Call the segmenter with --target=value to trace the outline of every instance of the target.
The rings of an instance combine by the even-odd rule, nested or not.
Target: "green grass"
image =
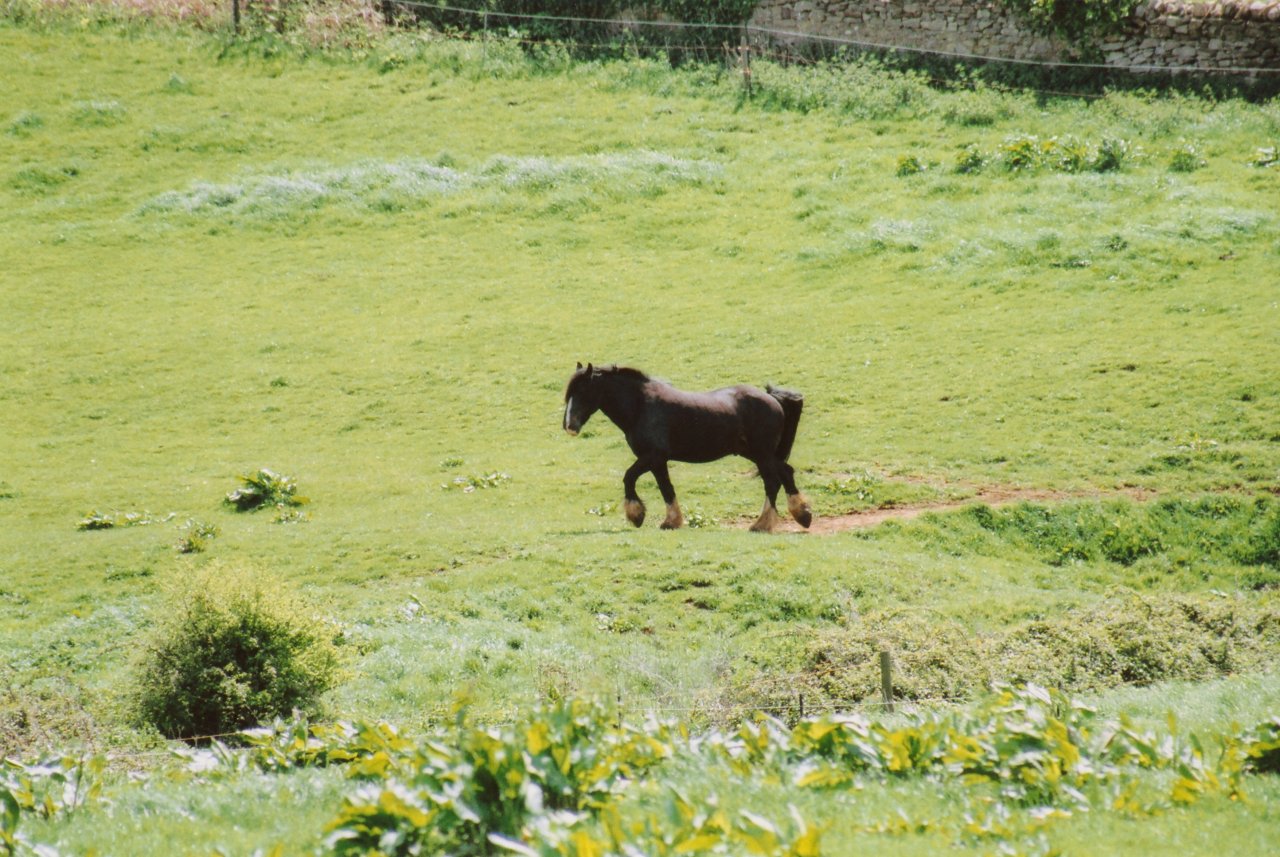
[[[1088,102],[989,92],[944,93],[867,67],[825,82],[761,68],[759,100],[744,104],[734,80],[703,69],[676,73],[645,62],[533,69],[511,49],[396,43],[359,58],[231,48],[215,37],[114,26],[40,26],[0,21],[0,221],[0,607],[4,753],[83,744],[149,753],[155,739],[129,719],[130,671],[165,580],[225,560],[287,579],[343,626],[349,678],[324,700],[332,715],[390,719],[411,730],[439,722],[461,688],[494,720],[539,699],[587,694],[703,722],[736,716],[743,704],[793,700],[805,647],[870,622],[907,620],[923,636],[990,634],[1113,608],[1134,594],[1275,611],[1275,501],[1257,500],[1280,475],[1277,169],[1250,165],[1280,134],[1278,105],[1116,93]],[[689,388],[776,381],[802,390],[808,400],[793,460],[819,517],[886,504],[969,497],[988,485],[1103,494],[1139,488],[1163,500],[961,512],[865,534],[762,538],[743,530],[759,506],[759,484],[742,461],[672,468],[682,503],[704,525],[673,533],[630,529],[619,508],[626,444],[601,415],[575,440],[559,431],[563,386],[577,360],[632,364]],[[215,796],[193,784],[150,812],[172,826],[137,832],[120,809],[105,852],[143,851],[150,835],[239,850],[275,843],[264,815],[260,837],[228,832],[271,779]],[[1210,853],[1213,832],[1244,821],[1240,853],[1269,813],[1268,802],[1214,805],[1132,824],[1084,814],[1063,826],[1067,851],[1113,840],[1116,853],[1139,853],[1206,823],[1187,853]],[[1092,145],[1123,138],[1136,154],[1114,172],[1004,169],[996,154],[1026,136]],[[262,467],[296,479],[306,518],[234,514],[222,499]],[[1225,731],[1230,717],[1174,688],[1110,697],[1121,710],[1189,709],[1206,732]],[[300,843],[312,843],[328,813],[306,807],[313,788],[334,802],[339,785],[322,776],[279,783]],[[868,820],[899,801],[927,816],[957,812],[930,784],[876,795]],[[98,816],[75,817],[46,831],[83,851],[100,831]],[[929,852],[938,838],[860,835],[845,841]],[[78,530],[92,514],[144,514],[147,525]],[[200,552],[179,553],[190,520],[217,527]],[[992,157],[974,174],[954,170],[964,146]],[[1168,164],[1190,144],[1206,164],[1188,172]],[[904,155],[924,169],[898,177]],[[1107,535],[1118,520],[1137,536]]]

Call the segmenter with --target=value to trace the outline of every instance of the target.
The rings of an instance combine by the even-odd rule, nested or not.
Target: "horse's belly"
[[[671,439],[670,459],[693,463],[703,463],[717,460],[730,455],[747,455],[748,450],[745,437],[739,432],[727,432],[717,427],[706,427],[702,430],[689,432]]]

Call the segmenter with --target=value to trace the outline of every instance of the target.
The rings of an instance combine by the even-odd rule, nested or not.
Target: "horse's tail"
[[[797,433],[798,425],[803,408],[804,397],[798,392],[782,388],[777,388],[770,385],[766,387],[767,392],[780,404],[783,410],[784,418],[783,428],[777,448],[777,455],[780,460],[786,461],[789,457]]]

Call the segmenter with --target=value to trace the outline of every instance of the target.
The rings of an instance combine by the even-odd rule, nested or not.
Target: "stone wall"
[[[1079,50],[1063,42],[1036,35],[996,0],[761,0],[749,24],[755,37],[777,44],[793,44],[814,36],[872,46],[901,47],[965,56],[1034,61],[1077,61]],[[1280,0],[1231,0],[1193,4],[1167,0],[1158,0],[1138,6],[1123,33],[1099,44],[1105,63],[1116,68],[1280,69]]]

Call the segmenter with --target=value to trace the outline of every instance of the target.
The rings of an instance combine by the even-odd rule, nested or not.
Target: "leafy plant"
[[[199,521],[191,518],[182,528],[183,533],[177,544],[177,550],[181,553],[199,553],[206,550],[210,541],[218,535],[220,530],[216,525]]]
[[[1105,138],[1099,145],[1090,162],[1090,168],[1096,172],[1113,172],[1122,169],[1136,154],[1136,149],[1130,142],[1122,138]]]
[[[897,160],[897,165],[895,173],[899,177],[903,177],[917,174],[924,171],[926,167],[913,155],[900,155]]]
[[[976,144],[968,144],[960,150],[956,157],[955,172],[962,174],[974,174],[980,172],[986,164],[987,160]]]
[[[1001,4],[1014,12],[1025,21],[1032,30],[1040,34],[1060,37],[1077,47],[1089,50],[1100,37],[1119,31],[1141,0],[1001,0]]]
[[[1280,717],[1276,717],[1260,724],[1242,735],[1244,755],[1249,769],[1274,774],[1280,774]]]
[[[338,659],[331,628],[313,616],[307,605],[283,592],[279,584],[261,571],[215,566],[202,571],[175,588],[166,601],[160,621],[146,646],[137,670],[137,706],[140,718],[170,738],[192,738],[224,734],[301,709],[313,709],[320,694],[333,685],[337,676]]]
[[[1198,149],[1192,143],[1183,143],[1171,153],[1169,164],[1169,171],[1183,173],[1193,172],[1206,166],[1207,162],[1201,155]]]
[[[1266,168],[1280,164],[1280,147],[1271,146],[1273,147],[1260,147],[1257,151],[1254,158],[1249,162],[1251,166]]]
[[[455,727],[448,739],[426,742],[387,766],[386,775],[348,797],[338,817],[330,824],[327,843],[337,854],[366,853],[373,847],[391,855],[442,852],[488,854],[491,842],[514,848],[538,830],[542,839],[559,829],[574,826],[609,803],[615,788],[631,775],[668,757],[670,746],[642,732],[619,730],[605,711],[588,703],[572,700],[534,712],[507,730],[487,729],[470,723],[465,705],[459,706]]]
[[[306,498],[298,495],[296,482],[293,477],[276,473],[263,467],[252,475],[239,477],[243,486],[228,493],[224,499],[224,503],[239,511],[251,511],[266,507],[280,508],[301,506],[309,502]]]
[[[138,512],[123,512],[117,511],[106,513],[94,511],[77,523],[77,530],[100,530],[124,527],[143,526],[170,521],[177,515],[172,512],[162,516],[157,516],[148,511]]]
[[[471,493],[477,490],[497,488],[509,482],[512,478],[504,472],[495,471],[490,473],[479,475],[466,475],[456,477],[441,487],[448,489],[459,489],[466,493]]]
[[[1089,158],[1089,150],[1087,145],[1073,136],[1067,136],[1051,140],[1046,152],[1051,165],[1057,171],[1075,173],[1083,171],[1087,166]]]
[[[1006,139],[1000,148],[999,160],[1006,170],[1013,172],[1030,171],[1039,167],[1043,161],[1046,150],[1046,145],[1033,135],[1020,135]]]

